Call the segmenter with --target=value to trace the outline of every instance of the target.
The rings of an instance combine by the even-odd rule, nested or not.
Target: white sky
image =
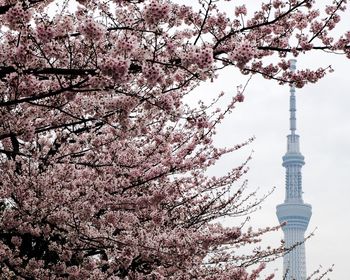
[[[350,206],[348,202],[350,195],[350,145],[350,97],[346,81],[348,75],[346,69],[350,69],[350,60],[335,59],[338,61],[332,61],[336,71],[326,77],[320,82],[297,91],[297,130],[300,136],[301,151],[305,158],[306,163],[303,169],[303,181],[304,201],[311,204],[313,208],[313,214],[309,225],[308,233],[317,227],[316,235],[306,243],[306,251],[308,272],[314,271],[319,265],[328,266],[335,263],[335,271],[331,274],[331,279],[345,279],[348,274],[348,266],[350,247],[348,240],[350,233]],[[247,176],[251,191],[259,186],[261,194],[267,192],[275,185],[276,190],[265,202],[261,210],[252,215],[251,224],[255,227],[260,227],[277,224],[275,209],[276,204],[282,203],[284,199],[284,182],[285,170],[282,166],[282,157],[286,151],[286,136],[289,132],[289,86],[279,86],[272,81],[267,81],[257,77],[252,80],[247,89],[245,102],[239,104],[232,114],[226,118],[218,130],[217,143],[224,146],[238,143],[254,135],[257,139],[249,146],[240,152],[233,153],[231,158],[225,158],[212,172],[216,172],[244,160],[249,153],[254,150],[253,159],[250,163],[250,170]],[[225,73],[220,80],[215,83],[215,89],[235,90],[229,73]],[[272,237],[267,242],[277,242],[284,236],[281,232]],[[300,57],[298,61],[298,66],[309,64],[306,58]],[[272,266],[283,267],[280,261]],[[336,57],[326,57],[331,60]]]
[[[297,90],[297,132],[300,136],[301,151],[305,158],[306,163],[302,170],[303,180],[304,202],[312,204],[313,212],[307,233],[317,228],[315,236],[306,243],[307,270],[309,274],[320,266],[327,267],[335,263],[334,273],[330,274],[331,279],[345,279],[348,274],[348,262],[350,258],[350,247],[348,239],[350,235],[350,203],[348,203],[350,196],[350,94],[348,85],[349,79],[350,60],[346,60],[344,56],[328,55],[314,52],[314,56],[298,56],[297,68],[312,66],[317,67],[319,62],[324,66],[332,64],[335,69],[334,73],[328,75],[318,83],[309,85]],[[277,82],[265,80],[255,75],[246,89],[244,102],[238,104],[232,114],[227,117],[218,129],[216,141],[219,146],[228,146],[240,143],[252,136],[256,137],[255,141],[243,150],[223,159],[209,173],[219,175],[229,168],[242,162],[254,149],[253,160],[249,163],[250,169],[247,175],[251,192],[259,186],[261,195],[276,186],[276,191],[263,203],[263,209],[251,215],[251,224],[254,228],[274,225],[278,223],[275,213],[275,207],[284,200],[284,184],[285,170],[282,166],[282,157],[286,151],[287,141],[286,136],[289,132],[289,85],[279,86]],[[214,83],[207,83],[197,90],[202,95],[209,95],[224,91],[234,94],[238,84],[244,84],[247,78],[236,73],[234,69],[226,69]],[[265,243],[277,244],[283,236],[282,231],[268,238]],[[268,267],[282,269],[282,259]],[[280,273],[276,278],[281,279]]]

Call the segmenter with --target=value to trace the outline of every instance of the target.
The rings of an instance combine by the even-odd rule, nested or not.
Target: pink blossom
[[[120,56],[118,57],[111,57],[107,59],[104,59],[102,63],[101,64],[101,69],[103,73],[109,76],[110,76],[117,81],[123,81],[126,77],[128,73],[130,62],[129,60]]]
[[[254,57],[255,53],[255,48],[253,47],[251,42],[247,41],[243,41],[241,42],[236,44],[235,49],[229,54],[229,58],[234,61],[238,63],[236,64],[240,67],[242,67],[246,64]]]
[[[144,12],[144,17],[147,24],[152,25],[156,24],[163,20],[167,20],[170,10],[170,5],[167,3],[162,3],[162,1],[155,1],[153,0],[145,7]]]
[[[18,236],[13,236],[11,239],[11,243],[17,247],[19,247],[22,243],[22,238]]]
[[[236,7],[231,14],[226,14],[215,1],[201,1],[198,10],[189,2],[182,6],[166,0],[148,0],[142,1],[120,0],[106,1],[80,0],[75,13],[58,1],[59,13],[46,15],[52,1],[0,1],[1,18],[3,26],[0,45],[0,120],[0,197],[1,203],[0,272],[1,278],[56,279],[214,279],[255,280],[261,278],[265,257],[276,257],[284,253],[283,246],[261,250],[251,248],[259,245],[265,233],[278,230],[280,226],[255,230],[236,224],[226,227],[219,223],[219,218],[250,213],[261,201],[248,193],[244,178],[248,170],[248,160],[231,168],[228,172],[211,177],[207,171],[223,157],[249,144],[253,139],[222,149],[214,145],[218,124],[245,99],[245,89],[238,86],[237,93],[228,91],[225,96],[231,95],[230,102],[222,107],[223,92],[210,91],[212,102],[189,102],[193,94],[195,99],[206,91],[195,91],[206,79],[215,83],[221,69],[238,70],[243,75],[257,75],[278,83],[294,83],[297,87],[316,82],[332,69],[325,68],[301,69],[293,74],[289,69],[287,55],[311,54],[314,49],[345,52],[344,58],[350,58],[350,31],[338,36],[335,32],[345,6],[326,7],[327,18],[323,17],[314,1],[300,2],[275,0],[260,6],[249,16],[245,5]],[[253,263],[249,268],[243,263]]]
[[[97,40],[101,39],[104,33],[104,29],[101,24],[97,23],[95,20],[90,17],[86,19],[85,19],[80,27],[80,29],[82,33],[87,39],[92,40]]]
[[[27,9],[25,10],[22,5],[21,2],[17,2],[17,4],[11,7],[10,8],[5,15],[5,18],[10,28],[17,29],[18,29],[20,25],[24,26],[30,19],[31,15],[30,11]]]
[[[242,6],[237,6],[235,9],[235,16],[237,17],[241,15],[247,15],[247,9],[245,5],[240,5]]]

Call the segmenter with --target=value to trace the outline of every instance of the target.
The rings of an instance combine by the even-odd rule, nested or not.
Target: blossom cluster
[[[116,57],[110,57],[107,59],[103,59],[103,60],[100,67],[102,72],[106,75],[110,76],[116,81],[121,82],[125,80],[129,71],[130,63],[130,61],[120,56]]]
[[[205,47],[198,47],[192,46],[190,47],[181,53],[183,54],[181,54],[184,65],[195,65],[201,69],[205,69],[205,70],[210,68],[214,61],[213,52],[212,48],[204,46]]]
[[[47,26],[47,28],[44,24],[40,23],[38,25],[37,23],[36,29],[37,37],[43,42],[47,42],[51,40],[54,36],[55,35],[55,31],[53,27],[51,26]]]
[[[198,53],[197,52],[194,59],[199,67],[202,69],[208,69],[213,64],[214,60],[213,56],[213,52],[212,48],[208,47],[204,47],[206,48],[202,48]]]
[[[97,40],[101,39],[104,33],[104,29],[102,25],[96,22],[93,18],[89,17],[90,18],[85,19],[79,27],[80,32],[88,39],[94,41],[92,40]]]
[[[242,6],[236,6],[235,9],[235,16],[237,17],[241,15],[247,15],[247,9],[245,5],[240,5]]]
[[[128,35],[122,38],[118,39],[117,44],[117,45],[120,50],[121,51],[125,51],[127,55],[128,54],[129,54],[136,48],[135,43],[136,43],[138,39],[134,36],[132,35]]]
[[[236,44],[234,50],[230,53],[229,54],[229,59],[235,62],[236,62],[238,67],[245,67],[243,66],[249,62],[249,61],[253,59],[256,53],[256,49],[252,44],[252,42],[245,40],[243,40],[243,41]]]
[[[143,12],[144,14],[144,18],[147,24],[150,25],[154,25],[166,20],[168,18],[170,11],[170,5],[166,2],[162,3],[162,1],[157,1],[153,0],[146,6]]]
[[[62,16],[59,16],[55,18],[54,17],[55,26],[55,30],[56,36],[63,36],[69,33],[71,33],[75,32],[73,20],[72,16],[66,15]]]
[[[162,68],[159,64],[155,64],[151,65],[150,64],[146,64],[143,68],[143,73],[144,77],[151,86],[153,86],[159,83],[163,83],[162,82],[164,78],[164,72]]]
[[[19,1],[7,11],[5,15],[5,19],[10,28],[15,29],[17,29],[24,25],[30,20],[31,16],[31,11],[27,9],[24,9],[21,3]]]

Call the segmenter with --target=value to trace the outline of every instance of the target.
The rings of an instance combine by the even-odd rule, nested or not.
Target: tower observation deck
[[[285,280],[306,280],[306,274],[305,249],[304,237],[311,215],[311,205],[303,202],[302,193],[302,176],[301,169],[304,164],[304,156],[300,153],[299,146],[299,135],[296,134],[296,105],[295,88],[293,84],[290,87],[290,133],[287,137],[287,151],[283,158],[283,165],[286,169],[285,194],[285,198],[284,203],[277,205],[277,209],[276,213],[280,223],[287,223],[282,227],[284,234],[285,247],[288,248],[295,246],[289,253],[284,256],[283,263],[283,271],[286,276]],[[296,60],[290,60],[290,67],[291,71],[295,71],[296,67]]]

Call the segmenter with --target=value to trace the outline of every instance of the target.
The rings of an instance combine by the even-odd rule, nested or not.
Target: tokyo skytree
[[[280,223],[287,223],[282,227],[284,234],[285,247],[288,248],[295,246],[289,253],[284,256],[283,263],[283,270],[286,280],[306,280],[306,269],[305,252],[304,235],[306,230],[311,216],[311,205],[304,203],[302,195],[302,176],[301,169],[304,164],[304,156],[300,153],[299,146],[299,135],[296,134],[296,106],[295,87],[292,83],[290,87],[290,133],[287,137],[287,151],[283,158],[283,166],[286,170],[285,193],[285,202],[277,206],[276,214]],[[290,69],[294,72],[296,68],[296,59],[290,60]]]

